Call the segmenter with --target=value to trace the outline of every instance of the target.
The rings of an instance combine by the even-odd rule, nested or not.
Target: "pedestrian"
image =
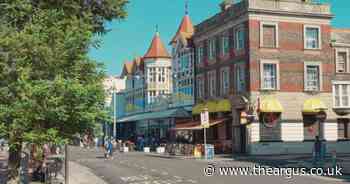
[[[321,152],[322,142],[320,140],[319,136],[317,136],[315,137],[314,150],[314,161],[316,162],[320,161],[321,157]]]
[[[113,159],[113,144],[111,140],[109,140],[108,145],[108,151],[109,157]]]

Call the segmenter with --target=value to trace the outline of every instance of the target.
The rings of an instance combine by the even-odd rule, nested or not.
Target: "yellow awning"
[[[260,112],[266,113],[271,112],[283,112],[284,110],[282,106],[278,100],[273,97],[265,97],[261,99],[260,104]]]
[[[201,103],[196,105],[192,108],[192,114],[197,115],[195,114],[200,114],[204,109],[206,107],[205,104]]]
[[[316,98],[312,98],[307,100],[306,100],[303,105],[303,109],[302,112],[305,113],[317,113],[323,110],[326,110],[327,108],[327,107],[320,99]]]
[[[230,100],[226,99],[222,99],[224,100],[220,100],[217,102],[217,106],[216,111],[219,112],[230,112],[231,110],[231,104]]]
[[[213,112],[218,112],[217,109],[217,102],[215,101],[210,101],[206,103],[206,107],[208,108],[208,111],[212,113]]]

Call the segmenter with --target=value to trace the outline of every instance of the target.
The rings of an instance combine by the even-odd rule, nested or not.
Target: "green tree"
[[[125,19],[127,0],[2,0],[0,4],[0,135],[8,137],[10,148],[9,166],[11,179],[16,177],[19,164],[19,158],[23,142],[39,144],[45,142],[59,142],[63,140],[69,140],[75,133],[83,133],[94,128],[97,122],[106,119],[108,115],[104,108],[104,93],[102,83],[104,72],[102,66],[88,57],[87,53],[90,47],[98,47],[98,43],[93,39],[96,34],[103,34],[107,32],[104,23],[115,19]]]

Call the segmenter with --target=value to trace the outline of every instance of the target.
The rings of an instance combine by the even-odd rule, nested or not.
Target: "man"
[[[109,157],[111,157],[113,160],[113,144],[111,140],[110,141],[109,139],[107,148]]]

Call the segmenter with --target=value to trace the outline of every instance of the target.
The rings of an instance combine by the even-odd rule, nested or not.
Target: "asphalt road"
[[[230,159],[214,160],[216,161],[209,162],[202,160],[188,160],[169,158],[164,158],[152,155],[147,155],[143,153],[124,153],[116,154],[114,160],[105,160],[103,157],[103,152],[91,149],[87,150],[75,147],[71,149],[71,159],[75,162],[90,168],[96,175],[100,177],[108,183],[113,184],[191,184],[195,183],[202,184],[222,184],[243,183],[252,184],[256,183],[263,184],[331,184],[337,184],[350,183],[350,180],[343,180],[326,177],[316,176],[294,176],[288,179],[284,176],[218,176],[219,174],[214,174],[214,176],[205,176],[204,172],[204,168],[208,167],[208,164],[214,164],[217,168],[220,166],[247,167],[252,167],[254,163],[242,161],[234,161]]]

